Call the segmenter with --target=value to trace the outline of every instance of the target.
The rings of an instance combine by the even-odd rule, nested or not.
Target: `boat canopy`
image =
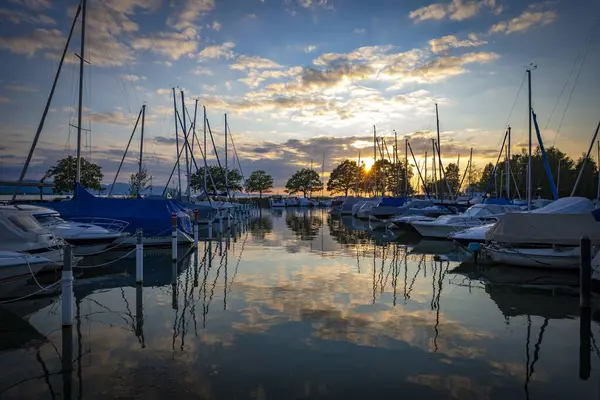
[[[405,204],[405,197],[383,197],[380,202],[380,206],[390,206],[399,207]]]
[[[594,245],[600,244],[600,226],[590,213],[570,214],[562,214],[554,213],[544,214],[532,212],[528,213],[506,213],[486,235],[487,240],[501,243],[524,244],[578,245],[582,236],[588,236]]]
[[[178,228],[184,232],[190,234],[192,230],[189,215],[185,212],[186,208],[176,200],[164,198],[163,199],[121,198],[95,197],[77,183],[73,198],[67,201],[53,202],[43,205],[59,212],[63,218],[81,220],[86,219],[103,218],[119,220],[128,222],[125,232],[134,233],[138,229],[143,229],[143,235],[147,237],[158,236],[165,236],[170,233],[172,224],[171,219],[173,213],[177,214]]]
[[[563,214],[582,214],[591,213],[595,208],[593,202],[586,198],[582,197],[566,197],[558,199],[547,205],[538,209],[530,211],[530,213],[541,213],[546,214],[550,213]]]

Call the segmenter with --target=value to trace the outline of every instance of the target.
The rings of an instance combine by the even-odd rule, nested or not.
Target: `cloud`
[[[472,18],[485,8],[489,8],[494,14],[498,14],[502,11],[502,6],[496,6],[496,0],[452,0],[451,2],[445,3],[438,3],[429,5],[410,12],[408,16],[416,22],[432,19],[437,20],[442,20],[448,18],[452,20],[460,21]]]
[[[172,67],[173,65],[173,63],[169,61],[156,60],[152,62],[159,65],[164,65],[168,67]]]
[[[46,9],[51,8],[51,4],[50,0],[11,0],[9,1],[13,3],[22,5],[30,9],[38,11]]]
[[[0,97],[0,103],[9,103],[10,101],[10,99],[5,97]]]
[[[20,11],[4,9],[0,9],[0,20],[6,20],[13,24],[17,24],[26,23],[40,25],[55,25],[56,21],[48,16],[41,14],[36,15],[26,14]]]
[[[260,71],[256,69],[250,69],[248,72],[246,77],[238,80],[252,87],[256,87],[260,84],[266,80],[271,79],[278,79],[288,77],[294,77],[299,75],[302,71],[301,67],[294,67],[287,70],[270,70]]]
[[[191,74],[198,75],[205,75],[210,76],[214,75],[213,71],[208,68],[201,66],[199,66],[189,72],[193,73]]]
[[[214,45],[205,47],[198,55],[201,59],[220,59],[218,58],[232,59],[234,56],[232,49],[235,48],[235,42],[228,41],[220,45]]]
[[[456,37],[457,36],[449,35],[436,39],[429,40],[432,52],[437,53],[447,50],[450,48],[469,47],[475,47],[487,44],[487,41],[479,40],[476,34],[470,33],[468,39],[462,40],[459,41]]]
[[[168,24],[179,30],[183,30],[187,28],[195,28],[197,19],[202,15],[211,12],[215,7],[215,0],[185,0],[184,4],[176,4],[182,2],[180,1],[174,3],[175,9],[178,10],[175,14],[168,19]]]
[[[171,137],[158,136],[154,138],[154,143],[158,144],[159,145],[175,145],[176,143],[176,139],[177,138]]]
[[[332,10],[333,8],[332,2],[329,0],[297,0],[298,5],[303,8],[312,9],[320,8]]]
[[[500,22],[492,26],[489,31],[490,34],[499,33],[509,34],[519,32],[524,32],[534,27],[547,25],[555,21],[558,16],[555,10],[543,10],[541,5],[530,5],[529,8],[520,15],[510,20]]]
[[[17,84],[10,84],[5,86],[5,88],[12,91],[27,92],[35,92],[39,89],[28,86]]]
[[[135,122],[136,115],[131,114],[127,115],[119,111],[111,111],[113,112],[99,113],[90,113],[88,117],[92,123],[118,125],[129,126],[129,125],[133,126]],[[146,123],[148,123],[148,115],[146,118]]]
[[[121,75],[121,79],[128,81],[135,82],[141,79],[145,79],[144,77],[140,77],[136,75],[130,74],[124,74],[126,75]]]
[[[221,23],[220,23],[217,21],[213,21],[212,26],[211,24],[212,29],[216,31],[220,31],[221,27],[222,27]]]
[[[60,31],[55,29],[50,30],[38,28],[34,30],[31,35],[27,36],[0,37],[0,49],[6,49],[16,54],[31,56],[35,55],[38,51],[57,50],[61,49],[64,47],[66,40]]]
[[[361,28],[355,28],[353,31],[354,34],[363,34],[367,31],[365,29]]]
[[[282,66],[272,60],[256,56],[239,55],[234,63],[230,65],[230,69],[236,70],[255,69],[263,69],[282,68]]]
[[[314,45],[310,45],[304,48],[304,52],[309,53],[310,53],[316,50],[316,46]]]
[[[201,86],[202,90],[207,91],[213,92],[217,90],[217,86],[215,85],[210,85],[204,84]]]
[[[135,38],[132,42],[133,49],[140,50],[145,50],[169,57],[172,60],[178,60],[183,56],[193,57],[197,49],[198,42],[195,29],[188,28],[182,32],[162,32],[150,37],[141,37]]]

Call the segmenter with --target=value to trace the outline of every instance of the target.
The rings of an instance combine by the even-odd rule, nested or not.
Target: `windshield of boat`
[[[35,219],[28,215],[16,215],[12,216],[9,216],[8,219],[10,222],[25,232],[36,231],[41,229],[41,227]]]
[[[492,212],[488,209],[489,208],[472,206],[463,213],[463,216],[474,217],[481,217],[483,216],[492,214]]]
[[[60,224],[65,222],[61,217],[55,214],[42,214],[38,215],[34,215],[35,218],[40,224],[45,225],[53,225]]]

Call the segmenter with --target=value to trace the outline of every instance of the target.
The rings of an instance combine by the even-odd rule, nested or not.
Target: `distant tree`
[[[346,160],[333,169],[327,183],[327,191],[334,193],[344,193],[345,196],[348,196],[348,192],[353,189],[355,189],[360,170],[358,164],[354,161]]]
[[[252,172],[246,180],[245,184],[246,188],[246,192],[251,193],[259,192],[259,198],[262,198],[262,193],[269,193],[273,187],[273,177],[262,170],[257,170]]]
[[[178,195],[178,189],[176,188],[167,188],[166,193],[166,197],[169,198],[176,198]]]
[[[446,168],[445,172],[445,176],[449,186],[450,186],[453,195],[456,195],[458,192],[461,177],[458,165],[450,162]]]
[[[207,186],[207,190],[211,191],[215,189],[219,192],[223,192],[226,190],[225,177],[225,168],[217,165],[211,165],[208,167]],[[229,191],[242,191],[242,180],[243,178],[237,169],[229,169],[228,176],[227,178]],[[190,185],[193,190],[203,190],[204,186],[204,168],[202,168],[192,174],[190,179],[191,181]],[[217,188],[213,188],[212,181]]]
[[[140,172],[138,180],[138,173],[134,173],[130,175],[129,190],[129,197],[138,197],[143,191],[148,189],[151,187],[150,182],[152,177],[148,175],[147,171],[144,167]]]
[[[597,187],[597,166],[594,160],[588,158],[585,169],[583,171],[582,176],[575,193],[576,196],[581,196],[589,198],[595,198],[597,193],[596,191]],[[585,154],[582,155],[575,164],[573,184],[568,188],[572,190],[582,166],[585,159]]]
[[[321,181],[317,172],[311,169],[303,168],[305,169],[298,170],[287,182],[285,186],[287,192],[291,194],[299,193],[299,192],[303,193],[304,197],[307,197],[307,194],[312,194],[312,192],[322,190],[323,184]]]
[[[54,183],[53,190],[55,194],[60,194],[73,192],[75,183],[76,167],[76,157],[69,156],[58,161],[56,165],[49,168],[46,172],[46,177],[53,179]],[[81,163],[80,185],[85,188],[99,191],[102,189],[101,184],[103,174],[99,165],[89,162],[82,156]]]
[[[492,179],[494,172],[494,164],[490,163],[488,163],[484,168],[481,174],[481,176],[479,180],[478,189],[484,192],[487,188],[491,179]]]

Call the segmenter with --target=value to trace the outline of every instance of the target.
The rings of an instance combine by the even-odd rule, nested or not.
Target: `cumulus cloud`
[[[230,65],[230,68],[234,70],[259,69],[268,69],[281,68],[282,66],[272,60],[261,57],[255,56],[239,55],[236,59],[234,63]]]
[[[39,28],[34,30],[30,35],[24,36],[6,36],[0,37],[0,49],[5,49],[17,54],[29,56],[32,56],[41,51],[58,50],[64,47],[66,40],[63,35],[59,30],[53,29],[51,30]]]
[[[536,26],[543,26],[554,22],[558,16],[555,10],[544,10],[542,5],[530,5],[528,9],[518,16],[509,20],[500,22],[491,27],[489,33],[503,33],[507,35],[513,33],[520,32],[524,32]]]
[[[414,10],[409,13],[409,17],[416,22],[433,19],[434,20],[442,20],[447,18],[458,21],[469,19],[475,16],[482,10],[486,8],[490,9],[494,14],[498,14],[502,11],[502,7],[496,5],[496,0],[452,0],[451,2],[445,3],[436,3]]]
[[[30,86],[18,84],[9,84],[4,87],[8,90],[23,92],[35,92],[39,89]]]
[[[0,9],[0,21],[4,20],[9,22],[13,24],[17,24],[26,23],[40,25],[54,25],[56,24],[55,20],[45,15],[41,14],[27,14],[19,11],[6,9]]]
[[[169,25],[177,29],[182,30],[189,28],[193,28],[196,26],[196,22],[201,15],[208,13],[215,8],[215,0],[185,0],[183,1],[179,0],[174,3],[174,9],[177,10],[175,14],[170,17],[168,21]]]
[[[11,3],[22,5],[32,10],[38,11],[46,9],[51,8],[51,4],[50,0],[10,0]]]
[[[212,29],[216,31],[219,31],[221,28],[222,24],[217,21],[213,21],[212,25],[211,26]]]
[[[214,72],[208,68],[201,66],[199,66],[190,71],[190,72],[195,75],[205,75],[210,76],[214,75]]]
[[[353,31],[354,34],[362,34],[366,32],[366,30],[362,28],[355,28]]]
[[[158,54],[166,56],[173,60],[178,60],[183,56],[193,57],[197,50],[197,41],[196,30],[189,28],[181,32],[160,32],[153,36],[147,37],[136,37],[132,42],[133,49],[150,51]]]
[[[235,48],[235,43],[230,41],[222,43],[221,45],[214,45],[205,47],[198,55],[201,59],[218,59],[223,58],[228,59],[232,59],[234,56],[232,49]]]
[[[145,77],[140,77],[136,75],[130,74],[124,74],[126,75],[121,75],[121,79],[128,81],[135,82],[141,79],[145,79]]]
[[[308,46],[304,48],[304,52],[309,53],[314,52],[316,50],[316,46],[314,45],[308,45]]]
[[[10,101],[11,100],[5,97],[0,97],[0,103],[9,103]]]
[[[111,111],[113,112],[97,113],[91,113],[88,115],[89,119],[92,123],[104,124],[121,125],[126,126],[130,125],[133,126],[135,122],[137,116],[132,114],[127,115],[120,111]],[[146,115],[146,123],[149,123],[148,119],[150,119],[153,117]]]
[[[475,47],[487,44],[487,41],[479,40],[476,34],[472,33],[468,35],[468,39],[462,40],[458,40],[456,36],[452,35],[448,35],[440,38],[430,40],[429,42],[432,52],[437,53],[448,50],[449,48],[470,47]]]

